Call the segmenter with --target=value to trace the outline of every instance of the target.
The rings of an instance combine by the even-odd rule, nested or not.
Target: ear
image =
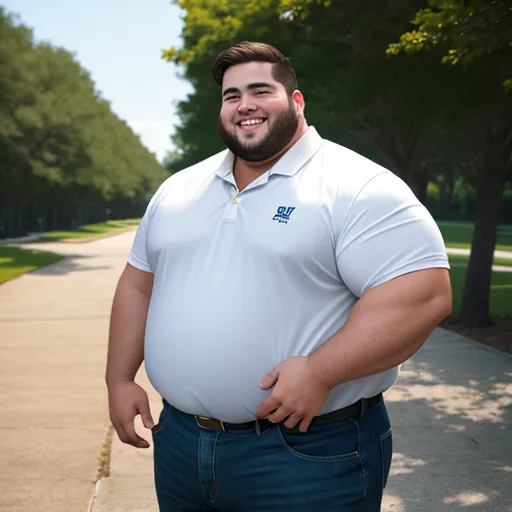
[[[305,102],[304,98],[302,94],[299,90],[295,90],[292,95],[292,97],[295,107],[297,114],[303,114],[305,106]]]

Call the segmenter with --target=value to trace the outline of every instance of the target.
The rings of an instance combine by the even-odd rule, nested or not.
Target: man
[[[142,448],[150,446],[134,431],[134,417],[139,413],[146,428],[152,428],[156,490],[161,511],[223,511],[238,512],[287,511],[378,511],[391,463],[392,434],[382,394],[397,378],[398,366],[417,351],[434,328],[451,311],[451,292],[446,254],[441,234],[430,215],[398,177],[350,150],[322,139],[304,118],[304,100],[289,62],[277,49],[260,43],[241,43],[219,54],[213,66],[213,74],[222,91],[218,131],[228,149],[169,178],[150,201],[116,292],[112,312],[107,374],[111,419],[121,441]],[[165,401],[157,426],[153,424],[146,394],[133,380],[144,358],[150,380]]]

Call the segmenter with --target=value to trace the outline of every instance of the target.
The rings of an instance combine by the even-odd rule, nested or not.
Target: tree
[[[19,236],[31,231],[78,227],[83,223],[106,220],[108,215],[131,212],[133,216],[141,214],[149,197],[168,174],[145,147],[127,124],[113,113],[108,102],[99,95],[90,76],[67,50],[44,43],[35,43],[30,30],[21,24],[17,18],[0,8],[0,147],[0,236]]]
[[[183,156],[181,163],[187,165],[191,154],[196,161],[223,147],[212,131],[217,118],[219,99],[218,88],[212,81],[210,71],[211,61],[220,50],[237,41],[262,39],[278,47],[291,58],[297,72],[300,88],[306,95],[308,120],[328,138],[346,145],[390,168],[404,179],[413,189],[421,200],[425,201],[428,176],[428,169],[424,152],[435,104],[441,87],[432,87],[432,81],[441,75],[437,61],[429,55],[419,61],[408,56],[394,60],[387,59],[384,53],[390,40],[399,35],[407,26],[411,8],[408,1],[388,1],[382,10],[382,1],[373,0],[364,12],[351,2],[331,2],[320,0],[247,2],[243,1],[224,3],[201,0],[184,0],[178,4],[186,10],[182,49],[172,48],[163,54],[165,58],[183,67],[185,76],[197,90],[178,106],[178,114],[182,123],[177,127],[174,141]]]
[[[401,52],[416,52],[431,49],[438,46],[444,47],[445,51],[442,62],[452,64],[469,64],[482,57],[492,54],[500,53],[512,60],[512,8],[508,0],[428,0],[429,8],[419,10],[411,23],[419,28],[406,32],[400,36],[399,42],[390,44],[387,51],[391,55],[395,55]],[[512,78],[506,78],[503,83],[506,88],[512,90]]]
[[[419,28],[401,35],[398,43],[392,43],[387,50],[388,55],[396,55],[402,52],[412,53],[424,50],[430,51],[440,48],[443,52],[442,62],[464,66],[468,80],[474,87],[466,87],[462,94],[465,98],[461,105],[462,111],[471,114],[463,116],[469,124],[478,126],[479,137],[473,136],[474,148],[472,162],[477,184],[477,214],[459,321],[462,326],[486,326],[491,322],[489,310],[490,286],[498,220],[498,213],[506,184],[511,179],[512,165],[512,105],[510,96],[494,88],[493,82],[504,84],[506,90],[512,91],[512,79],[507,78],[511,72],[512,52],[512,8],[507,0],[467,0],[429,0],[429,8],[419,10],[411,23]],[[468,96],[468,89],[473,93]]]
[[[278,47],[291,58],[297,72],[300,89],[305,93],[307,118],[326,137],[351,148],[392,170],[404,179],[424,203],[429,179],[449,169],[453,191],[456,171],[458,175],[472,168],[472,173],[463,175],[467,181],[480,179],[480,204],[486,204],[474,234],[479,241],[470,261],[468,279],[479,283],[466,302],[488,313],[488,307],[478,297],[488,296],[489,288],[484,277],[490,275],[489,236],[482,254],[478,254],[484,239],[479,234],[481,229],[495,231],[497,210],[507,169],[495,170],[506,163],[507,140],[506,123],[499,121],[499,114],[508,112],[508,104],[500,85],[506,69],[501,54],[477,60],[470,67],[441,65],[444,46],[436,45],[428,52],[412,55],[404,51],[392,58],[385,53],[388,46],[410,27],[411,14],[424,5],[422,0],[371,0],[363,11],[354,2],[343,1],[303,0],[215,2],[211,0],[183,0],[179,3],[186,11],[182,50],[172,49],[163,56],[184,68],[184,77],[192,82],[196,91],[178,106],[181,125],[177,127],[175,142],[181,158],[172,163],[173,168],[204,158],[221,146],[214,129],[220,100],[218,89],[212,82],[210,74],[211,61],[220,50],[239,40],[263,40]],[[475,138],[484,126],[489,126],[484,144],[476,145]],[[477,314],[462,317],[485,323],[485,313]],[[493,161],[498,147],[506,154]],[[489,179],[489,172],[497,173],[496,180]]]

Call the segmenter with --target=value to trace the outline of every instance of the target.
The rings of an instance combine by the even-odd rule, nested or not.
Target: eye
[[[231,95],[233,96],[229,96],[225,98],[225,101],[229,101],[235,99],[236,99],[239,97],[235,95]]]
[[[266,94],[269,92],[267,91],[259,91],[255,93],[257,94],[255,95],[259,95]]]

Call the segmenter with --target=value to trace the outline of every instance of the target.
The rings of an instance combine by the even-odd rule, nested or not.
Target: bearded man
[[[228,149],[166,179],[150,201],[118,285],[113,303],[106,377],[111,419],[121,441],[143,449],[150,445],[134,431],[134,417],[140,413],[145,427],[152,429],[156,494],[161,511],[284,512],[379,512],[392,458],[392,432],[383,395],[396,381],[399,365],[412,356],[442,319],[450,313],[452,300],[446,251],[440,231],[427,210],[398,176],[354,152],[322,138],[304,117],[305,104],[289,61],[279,50],[262,43],[242,42],[222,52],[213,63],[213,77],[222,89],[218,131]],[[149,379],[164,401],[158,424],[153,425],[146,392],[133,381],[144,360]]]

